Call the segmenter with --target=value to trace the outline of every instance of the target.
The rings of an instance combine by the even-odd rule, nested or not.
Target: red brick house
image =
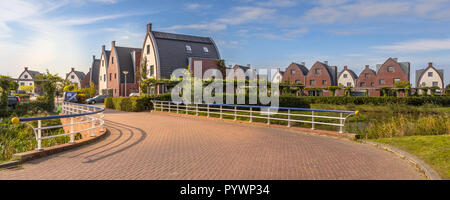
[[[377,69],[375,86],[378,88],[383,87],[394,87],[394,83],[401,81],[410,81],[410,63],[408,62],[398,62],[398,58],[389,58],[385,63],[377,65]]]
[[[356,81],[356,85],[355,90],[361,92],[366,92],[367,89],[369,93],[369,96],[378,96],[381,94],[380,93],[376,86],[377,78],[377,76],[376,71],[372,70],[369,66],[370,65],[366,65],[365,68],[360,74]]]
[[[301,84],[306,85],[306,77],[309,71],[305,66],[305,63],[298,64],[298,63],[293,62],[287,67],[284,73],[282,81],[283,83],[296,84]]]
[[[139,88],[136,79],[136,70],[140,63],[141,49],[135,48],[124,47],[116,46],[115,41],[112,41],[112,44],[109,62],[107,72],[107,86],[111,93],[114,97],[125,96],[129,96],[130,93],[134,93],[138,92]],[[126,94],[125,91],[125,86],[126,88]],[[125,76],[125,71],[127,73]]]
[[[337,84],[337,67],[335,66],[329,66],[327,61],[323,62],[325,63],[319,62],[317,62],[312,66],[307,75],[305,85],[308,87],[321,87],[336,86]],[[332,92],[328,91],[324,90],[325,91],[308,91],[308,95],[311,96],[330,96]]]
[[[223,68],[217,65],[217,63],[218,59],[204,58],[200,58],[192,57],[190,58],[189,59],[189,69],[192,74],[192,76],[195,76],[195,72],[197,67],[201,67],[202,71],[201,72],[201,78],[207,76],[211,76],[216,77],[224,80],[226,71],[225,68]],[[205,74],[208,70],[212,70],[210,69],[217,69],[218,71],[213,71],[213,74]],[[218,72],[222,73],[219,76]]]

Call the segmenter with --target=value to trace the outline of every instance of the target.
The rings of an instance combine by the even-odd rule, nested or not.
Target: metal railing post
[[[71,132],[70,137],[70,143],[73,143],[71,144],[75,143],[74,127],[74,117],[71,117],[70,122],[71,123],[70,130],[70,134]]]
[[[198,109],[198,104],[196,104],[196,116],[200,115],[199,114]]]
[[[343,113],[340,113],[340,126],[341,124],[339,131],[339,133],[343,133],[343,125],[344,127],[343,120]]]
[[[185,114],[188,115],[188,104],[186,102],[185,106],[186,112]]]
[[[312,111],[312,128],[310,129],[315,130],[315,124],[314,115],[314,111]]]
[[[91,121],[92,124],[91,129],[92,127],[91,132],[91,137],[95,137],[96,136],[95,131],[95,119],[96,118],[92,117],[92,123]]]
[[[161,110],[163,113],[164,109],[164,104],[165,103],[161,102]]]
[[[171,102],[169,102],[168,105],[168,111],[170,114],[171,110]]]
[[[209,118],[210,117],[210,113],[209,104],[207,104],[207,117]]]
[[[267,124],[270,125],[270,108],[268,108],[267,113]]]
[[[42,125],[42,121],[40,120],[38,120],[38,129],[37,144],[37,149],[35,149],[39,151],[43,150],[42,147],[42,138],[41,140],[42,134],[42,129],[41,131]]]
[[[290,119],[291,121],[290,109],[288,109],[288,123],[287,127],[291,127],[291,124]]]
[[[250,109],[250,123],[252,123],[253,110],[251,106]]]
[[[223,119],[222,108],[222,104],[220,107],[220,119]]]
[[[176,106],[177,115],[179,112],[179,103],[177,103],[177,108]]]
[[[237,119],[237,108],[235,105],[234,110],[234,118],[235,116],[234,121],[238,120]]]

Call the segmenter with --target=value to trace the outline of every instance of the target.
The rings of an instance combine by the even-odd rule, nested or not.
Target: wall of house
[[[102,94],[103,94],[103,90],[107,89],[107,82],[108,78],[106,74],[107,74],[107,70],[106,65],[109,61],[107,61],[105,55],[104,56],[102,52],[102,54],[100,63],[99,76],[99,93]]]
[[[307,76],[306,75],[306,80],[305,85],[309,87],[323,87],[332,86],[332,83],[330,75],[327,70],[326,67],[319,62],[316,62],[311,68]],[[320,69],[320,73],[318,74],[316,74],[316,69]],[[315,84],[313,85],[311,85],[311,80],[315,80]],[[327,81],[326,82],[324,85],[323,80]]]
[[[409,75],[408,73],[404,73],[400,66],[397,62],[392,59],[388,59],[379,69],[377,72],[377,76],[375,85],[379,88],[382,87],[394,87],[394,79],[397,78],[401,80],[399,81],[409,81]],[[388,67],[392,67],[394,68],[394,72],[388,72]],[[384,80],[384,84],[380,84],[380,80]]]
[[[223,69],[217,65],[217,60],[213,59],[206,59],[196,58],[192,58],[190,63],[192,76],[196,76],[195,74],[196,68],[201,67],[201,77],[204,77],[206,72],[207,71],[211,69],[215,69],[220,71],[221,75],[217,74],[217,73],[212,76],[223,78],[225,75],[224,69]]]
[[[350,72],[346,70],[342,72],[338,78],[338,85],[341,85],[346,87],[348,86],[355,87],[355,81],[353,77],[350,73]],[[350,83],[350,85],[347,84]],[[346,75],[346,79],[345,77]]]
[[[302,83],[300,84],[306,85],[305,80],[305,76],[301,70],[300,70],[296,64],[291,64],[286,70],[282,79],[282,82],[286,82],[289,81],[289,84]],[[294,74],[293,72],[294,70]]]
[[[146,61],[147,67],[147,71],[148,69],[149,71],[152,65],[154,66],[153,75],[152,77],[150,72],[150,70],[148,74],[148,78],[157,78],[158,73],[157,64],[157,59],[155,49],[156,51],[155,45],[154,47],[153,41],[149,35],[148,34],[144,42],[144,45],[142,53],[142,57],[141,62],[142,62]],[[150,51],[148,55],[147,53],[147,50],[149,46],[150,47]]]
[[[360,87],[365,88],[375,88],[376,86],[376,82],[377,80],[376,75],[367,65],[366,67],[360,74],[356,82],[356,88]],[[361,83],[365,83],[365,86],[361,86]],[[368,76],[370,77],[366,77],[366,74],[370,75]],[[375,83],[374,84],[372,87],[371,83]]]
[[[431,67],[424,71],[424,72],[421,78],[418,83],[421,86],[423,86],[422,83],[426,83],[425,84],[424,86],[429,87],[432,87],[433,86],[433,82],[437,82],[439,88],[443,88],[446,87],[442,84],[443,82],[443,81],[440,76],[438,72],[433,67],[432,69]],[[429,77],[428,74],[429,72],[433,72],[432,77]]]
[[[281,73],[277,72],[274,76],[272,80],[270,80],[274,83],[281,83],[283,79],[283,75],[282,77]]]
[[[81,81],[77,75],[76,76],[75,72],[71,71],[67,77],[66,81],[67,80],[68,80],[73,83],[79,86],[77,87],[80,88],[81,88]]]
[[[107,80],[108,78],[107,84],[107,88],[108,88],[112,89],[113,93],[113,97],[119,97],[120,95],[120,89],[119,85],[120,75],[118,69],[118,65],[116,52],[115,48],[112,48],[111,51],[107,72]],[[111,76],[111,80],[110,78]]]
[[[26,71],[24,73],[23,72],[19,78],[20,79],[30,79],[30,81],[20,81],[18,82],[19,84],[19,88],[22,85],[26,85],[31,86],[29,85],[35,86],[34,83],[34,81],[32,81],[33,77]]]

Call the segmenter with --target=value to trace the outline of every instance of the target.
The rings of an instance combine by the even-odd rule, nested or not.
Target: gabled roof
[[[337,66],[330,66],[327,64],[320,62],[318,63],[321,63],[326,68],[328,73],[329,73],[331,80],[332,84],[338,83],[337,82]]]
[[[159,72],[161,78],[170,78],[172,72],[177,69],[182,68],[187,69],[189,64],[189,58],[193,57],[215,59],[220,59],[220,55],[216,46],[214,42],[211,38],[207,37],[203,37],[170,33],[161,32],[155,31],[151,31],[151,26],[149,23],[148,28],[148,33],[150,33],[155,41],[155,45],[157,49],[157,53],[159,60]],[[191,47],[191,51],[187,51],[186,47],[188,45]],[[207,53],[204,52],[204,48],[208,49]]]
[[[249,70],[251,68],[247,66],[237,65],[238,64],[234,65],[233,69],[236,70],[238,68],[244,71],[244,73],[248,71],[246,70]]]
[[[337,77],[340,78],[338,77],[342,77],[341,76],[344,71],[348,71],[355,81],[358,77],[354,71],[350,69],[346,68],[344,68],[338,75]]]
[[[37,71],[27,70],[32,77],[34,78],[39,75],[41,75],[41,73]]]
[[[119,67],[120,79],[120,83],[125,83],[125,79],[123,75],[122,77],[124,71],[128,71],[127,78],[127,83],[133,83],[135,82],[134,78],[135,73],[133,64],[134,64],[132,56],[134,51],[139,52],[141,52],[141,49],[137,48],[133,48],[125,47],[115,46],[117,59],[117,63]]]
[[[395,59],[391,58],[389,58],[385,63],[391,59],[392,60],[398,63],[400,66],[403,72],[409,74],[410,72],[410,62],[399,62]],[[379,71],[383,64],[377,64],[376,67],[377,71],[376,69],[377,74],[376,72],[377,75]]]
[[[84,72],[78,71],[74,71],[74,72],[80,80],[83,80],[85,78],[86,74]]]
[[[100,66],[100,59],[95,59],[95,56],[91,67],[90,74],[90,81],[94,83],[96,85],[98,85],[99,70]]]
[[[433,63],[429,63],[429,66],[427,68],[423,69],[416,70],[416,87],[419,87],[420,83],[419,82],[422,77],[427,70],[431,68],[437,71],[443,82],[444,78],[444,70],[440,69],[439,70],[435,68],[432,64]],[[444,87],[444,84],[443,85]]]
[[[293,62],[291,65],[293,64],[299,68],[302,72],[305,77],[307,75],[309,71],[306,67],[305,65],[304,67],[304,65]]]

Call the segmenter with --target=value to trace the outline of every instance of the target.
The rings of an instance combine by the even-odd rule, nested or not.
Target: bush
[[[29,113],[49,112],[51,112],[50,107],[47,102],[41,100],[37,100],[35,101],[31,101],[22,103],[18,105],[17,106],[14,110],[13,113],[13,115],[18,116],[20,116],[18,117],[26,115]]]
[[[77,103],[82,104],[86,103],[86,100],[87,98],[86,94],[78,93],[77,96]]]

